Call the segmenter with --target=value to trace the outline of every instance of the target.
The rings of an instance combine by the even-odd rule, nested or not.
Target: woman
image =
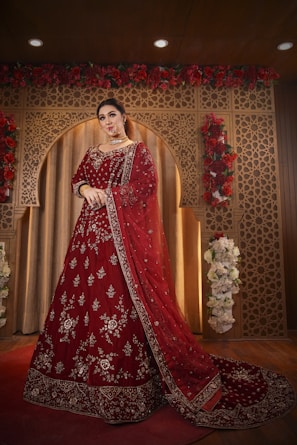
[[[284,377],[252,365],[209,355],[203,352],[180,314],[176,304],[165,240],[158,208],[156,171],[149,149],[142,143],[129,140],[128,122],[124,107],[115,99],[107,99],[97,107],[98,122],[108,138],[105,143],[89,148],[72,180],[73,190],[84,202],[67,251],[64,265],[48,315],[33,356],[25,387],[24,398],[28,401],[50,407],[99,417],[110,423],[134,422],[143,420],[159,407],[168,403],[187,419],[197,425],[224,428],[243,428],[256,426],[286,413],[294,405],[294,392]]]

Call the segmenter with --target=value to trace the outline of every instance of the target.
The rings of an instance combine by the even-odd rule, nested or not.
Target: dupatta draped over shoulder
[[[180,405],[181,409],[187,406],[194,411],[211,408],[220,397],[221,391],[221,384],[219,374],[210,357],[203,352],[183,319],[175,302],[175,293],[170,270],[170,265],[165,238],[162,226],[157,198],[157,177],[155,167],[150,153],[144,144],[132,146],[128,152],[127,159],[121,185],[107,189],[107,209],[117,251],[124,276],[134,305],[141,320],[144,330],[166,386],[167,399],[172,403]]]

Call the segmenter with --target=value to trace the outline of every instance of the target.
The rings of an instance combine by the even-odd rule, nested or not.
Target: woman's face
[[[120,113],[114,106],[110,105],[106,105],[101,107],[99,111],[98,117],[99,121],[101,127],[111,140],[112,139],[121,136],[125,136],[125,129],[124,124],[125,120],[125,116]]]

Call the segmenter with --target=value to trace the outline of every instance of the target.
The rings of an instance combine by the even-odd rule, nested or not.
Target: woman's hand
[[[91,187],[89,186],[82,190],[81,192],[84,197],[92,208],[102,207],[102,206],[106,205],[106,195],[104,190],[99,188]]]

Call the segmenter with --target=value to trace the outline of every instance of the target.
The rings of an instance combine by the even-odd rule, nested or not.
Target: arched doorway
[[[28,208],[19,226],[18,233],[20,251],[17,282],[17,309],[15,327],[26,334],[42,329],[62,266],[68,243],[83,202],[72,194],[71,179],[88,147],[104,140],[96,119],[92,119],[77,125],[62,135],[50,149],[40,172],[39,183],[40,207],[32,207]],[[200,226],[191,209],[179,208],[180,182],[177,168],[173,156],[163,140],[147,127],[133,120],[134,140],[143,140],[151,151],[156,163],[159,177],[159,200],[175,281],[178,302],[193,332],[201,332],[201,314],[200,305],[201,295],[200,258]]]

